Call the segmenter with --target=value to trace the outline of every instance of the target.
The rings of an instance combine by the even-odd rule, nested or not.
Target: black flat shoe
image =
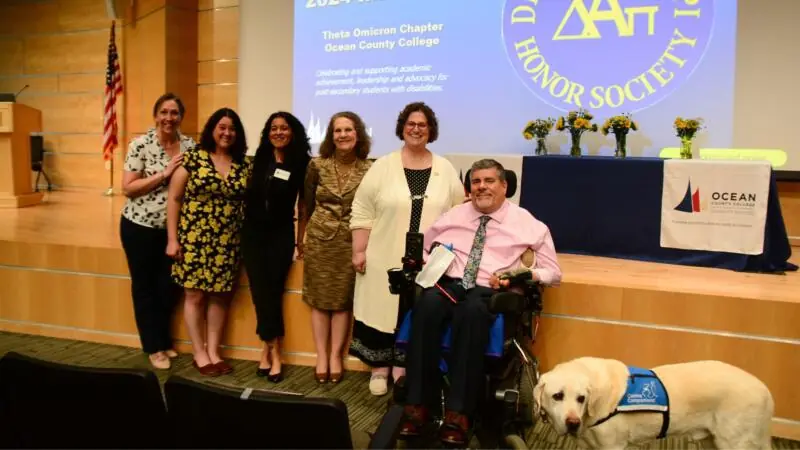
[[[270,376],[269,371],[270,373],[271,368],[261,369],[263,368],[257,368],[256,371],[256,376],[261,378],[268,377]]]
[[[278,383],[283,380],[283,375],[282,371],[275,374],[268,374],[267,377],[268,381],[272,382],[273,383]]]

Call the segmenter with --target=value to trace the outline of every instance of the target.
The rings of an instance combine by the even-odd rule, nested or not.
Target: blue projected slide
[[[397,114],[407,102],[423,100],[435,110],[440,122],[440,139],[431,147],[440,153],[476,153],[533,154],[535,144],[522,138],[522,129],[529,120],[558,116],[582,106],[594,114],[598,127],[610,115],[631,113],[642,129],[627,136],[630,156],[657,156],[662,148],[680,145],[671,126],[676,116],[705,118],[706,129],[698,138],[698,146],[727,148],[732,145],[736,0],[297,0],[295,10],[294,77],[294,111],[307,126],[314,145],[322,140],[329,117],[337,111],[352,110],[362,116],[374,140],[374,156],[381,156],[402,146],[394,134]],[[599,133],[586,133],[582,141],[585,154],[613,155],[614,140]],[[547,142],[550,153],[569,153],[568,135],[554,130]]]

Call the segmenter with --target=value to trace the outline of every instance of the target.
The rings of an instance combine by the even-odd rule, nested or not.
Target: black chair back
[[[201,383],[178,376],[168,378],[164,387],[171,428],[178,433],[174,444],[180,448],[229,448],[336,449],[353,448],[346,405],[340,399],[314,398]]]
[[[157,377],[150,371],[138,369],[88,368],[49,362],[12,352],[0,359],[0,448],[162,448],[171,446],[166,433],[166,412]]]

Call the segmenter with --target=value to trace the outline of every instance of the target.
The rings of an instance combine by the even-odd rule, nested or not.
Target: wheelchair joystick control
[[[411,309],[416,292],[416,285],[415,280],[418,273],[422,270],[423,262],[423,256],[424,236],[421,232],[406,232],[406,240],[404,256],[402,258],[402,268],[392,268],[387,271],[389,282],[389,289],[392,294],[399,295],[400,311],[407,311]],[[401,325],[404,315],[398,313],[397,329]]]

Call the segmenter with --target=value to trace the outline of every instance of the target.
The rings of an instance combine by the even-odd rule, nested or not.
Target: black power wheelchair
[[[468,435],[468,442],[477,440],[481,448],[496,448],[529,449],[525,439],[526,431],[534,425],[534,418],[532,414],[532,391],[539,379],[538,360],[529,350],[536,336],[542,305],[541,286],[532,280],[528,271],[527,275],[509,277],[510,285],[508,289],[499,291],[489,299],[489,311],[496,317],[493,329],[502,328],[501,342],[495,342],[494,348],[500,351],[487,351],[484,393]],[[399,295],[399,305],[397,330],[404,326],[415,300],[423,290],[415,283],[416,276],[422,269],[423,247],[423,236],[419,233],[408,232],[406,238],[405,255],[402,259],[402,267],[388,270],[390,292]],[[446,366],[447,353],[445,350],[442,377],[441,407],[431,411],[436,428],[443,422],[446,399],[448,394]],[[406,391],[402,377],[395,385],[389,405],[405,405]],[[405,443],[405,447],[422,448],[431,448],[431,436],[424,436]],[[506,170],[508,189],[506,195],[509,199],[516,192],[517,180],[513,171]],[[468,192],[470,175],[468,171],[464,182]],[[496,332],[492,339],[498,341]]]

